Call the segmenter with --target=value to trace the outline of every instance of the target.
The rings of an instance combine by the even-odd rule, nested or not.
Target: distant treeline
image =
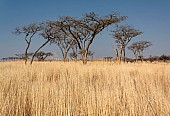
[[[164,61],[162,62],[170,61],[170,55],[164,55],[164,54],[160,56],[151,56],[148,58],[141,59],[140,56],[137,60],[132,58],[126,58],[126,62],[131,62],[146,61],[152,62],[159,61]],[[39,61],[58,61],[63,59],[54,59],[53,57],[49,57],[54,55],[51,53],[39,52],[36,56],[36,60]],[[1,61],[12,61],[25,60],[24,54],[14,54],[17,56],[11,57],[2,58]],[[110,57],[105,57],[101,58],[92,58],[90,59],[89,57],[88,61],[104,61],[109,62],[116,61],[116,58]],[[67,59],[67,61],[75,61],[75,59]],[[29,53],[30,58],[33,54],[34,53]],[[76,61],[82,60],[80,59],[76,59]]]
[[[11,61],[20,60],[30,59],[30,57],[31,57],[35,54],[33,53],[27,53],[27,56],[24,55],[26,54],[15,54],[15,56],[8,57],[0,59],[3,61],[10,61],[13,60]],[[35,56],[36,60],[41,61],[43,61],[47,59],[48,58],[50,59],[48,60],[53,59],[48,57],[52,57],[54,55],[50,52],[45,52],[41,51],[37,53],[36,54]]]

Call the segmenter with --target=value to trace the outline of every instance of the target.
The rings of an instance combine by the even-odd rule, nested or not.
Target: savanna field
[[[86,65],[83,65],[82,62],[34,62],[33,65],[24,65],[24,62],[20,61],[14,62],[0,62],[0,116],[170,116],[170,64],[160,63],[153,64],[151,63],[132,63],[118,64],[111,62],[90,62]]]

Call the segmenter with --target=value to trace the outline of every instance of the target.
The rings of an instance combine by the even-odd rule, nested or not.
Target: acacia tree
[[[29,59],[29,57],[30,57],[34,54],[32,53],[27,53],[27,57],[25,57],[25,54],[16,54],[14,55],[23,60],[25,60],[26,58]]]
[[[133,43],[127,48],[132,51],[135,57],[136,62],[137,62],[139,50],[139,46],[138,46],[137,42]]]
[[[137,30],[131,26],[127,25],[117,26],[119,25],[117,25],[115,30],[111,31],[114,33],[112,35],[115,40],[118,49],[117,49],[113,47],[114,50],[116,54],[116,58],[120,63],[122,58],[122,53],[124,53],[124,61],[126,61],[126,51],[125,53],[126,47],[131,40],[133,38],[141,34],[142,34],[142,32],[138,30]]]
[[[159,60],[163,60],[165,63],[166,60],[170,60],[170,57],[163,54],[163,56],[162,54],[159,58]]]
[[[44,53],[46,52],[41,51],[36,54],[36,59],[37,57],[38,61],[44,61],[47,57],[52,56],[54,55],[50,52]]]
[[[70,49],[74,47],[73,46],[77,43],[69,37],[64,33],[62,31],[58,30],[54,35],[55,37],[56,38],[52,40],[51,43],[53,43],[57,44],[61,51],[63,58],[64,61],[68,60],[67,59],[67,55]]]
[[[147,48],[153,45],[152,44],[150,41],[140,41],[139,40],[138,45],[140,47],[139,51],[140,49],[139,54],[139,56],[142,61],[143,61],[144,52],[143,51]]]
[[[123,21],[128,17],[124,16],[120,16],[119,14],[115,13],[110,14],[106,16],[102,17],[99,16],[93,12],[90,13],[86,14],[85,14],[83,18],[79,19],[77,19],[72,17],[66,16],[68,17],[60,17],[59,21],[54,22],[54,25],[55,23],[56,27],[60,27],[61,30],[68,36],[73,40],[75,41],[78,46],[80,52],[83,60],[83,64],[86,64],[87,62],[87,57],[90,46],[93,42],[93,41],[97,34],[98,34],[104,29],[110,25],[116,23]]]
[[[50,22],[41,23],[43,24],[43,32],[42,32],[39,34],[43,36],[42,37],[46,40],[45,41],[35,52],[32,57],[30,64],[32,64],[34,59],[36,56],[36,55],[40,50],[42,48],[51,41],[52,41],[56,38],[55,37],[56,28],[53,27]]]
[[[135,42],[131,44],[128,48],[128,49],[132,51],[135,56],[136,60],[136,62],[139,57],[143,62],[143,51],[150,46],[152,46],[152,43],[149,41],[138,41],[140,42]]]
[[[35,23],[34,23],[21,27],[17,27],[13,33],[13,34],[20,35],[21,35],[21,34],[25,36],[24,39],[25,40],[27,45],[25,51],[25,57],[24,55],[25,59],[25,65],[27,63],[28,55],[28,50],[31,44],[33,36],[38,32],[42,30],[42,28],[41,24]]]

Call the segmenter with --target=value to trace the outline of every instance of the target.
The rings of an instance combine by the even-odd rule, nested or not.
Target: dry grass
[[[0,62],[0,116],[62,116],[80,116],[98,116],[96,115],[104,116],[128,116],[150,116],[155,115],[162,116],[166,116],[170,115],[170,64],[123,64],[119,65],[112,63],[95,62],[84,65],[78,62],[69,62],[65,63],[61,62],[50,62],[34,63],[32,66],[28,65],[24,66],[24,62]]]

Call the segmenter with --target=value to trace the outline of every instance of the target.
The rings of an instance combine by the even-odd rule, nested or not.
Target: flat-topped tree
[[[14,55],[23,60],[25,60],[26,59],[25,54],[16,54]],[[34,54],[32,53],[27,53],[27,59],[29,59],[29,57],[30,57]]]
[[[68,36],[60,30],[56,31],[56,33],[54,34],[55,38],[51,41],[49,42],[56,44],[58,44],[56,45],[60,48],[63,58],[64,61],[67,61],[67,55],[70,49],[74,47],[73,46],[77,45],[75,44],[77,43]],[[55,28],[57,28],[56,26]]]
[[[138,42],[136,42],[132,43],[129,47],[128,45],[128,49],[132,51],[135,57],[136,62],[137,62],[138,56],[139,50],[140,52],[140,47],[138,46]]]
[[[28,50],[30,46],[34,35],[38,32],[42,30],[42,25],[38,23],[31,23],[31,24],[21,27],[17,27],[13,33],[13,34],[20,35],[24,35],[25,36],[24,39],[25,40],[27,45],[25,51],[25,65],[27,63],[28,55]]]
[[[54,55],[50,52],[44,53],[46,52],[41,51],[36,54],[36,59],[37,57],[38,61],[44,61],[47,57],[52,56]]]
[[[90,46],[93,42],[93,41],[97,34],[99,34],[104,29],[110,25],[116,23],[123,21],[128,17],[124,16],[121,16],[117,13],[112,13],[106,16],[102,17],[101,17],[93,12],[85,14],[82,18],[78,19],[75,19],[77,18],[66,16],[68,17],[60,17],[59,21],[56,21],[54,24],[58,27],[68,36],[73,40],[75,41],[78,46],[79,50],[83,54],[81,54],[83,61],[84,64],[88,63],[87,62],[87,57]]]
[[[136,60],[136,62],[139,57],[143,62],[143,51],[147,48],[153,45],[152,44],[150,41],[138,41],[140,42],[135,42],[131,44],[128,48],[128,49],[132,51],[135,56]]]
[[[126,54],[125,49],[128,44],[131,40],[133,38],[141,34],[142,34],[142,32],[132,27],[133,26],[125,25],[119,26],[117,25],[116,29],[112,31],[113,34],[112,35],[115,40],[115,41],[117,45],[118,49],[113,48],[116,50],[114,50],[116,54],[117,58],[118,56],[117,61],[118,59],[120,63],[122,58],[122,53],[124,53],[124,61],[126,61]]]

